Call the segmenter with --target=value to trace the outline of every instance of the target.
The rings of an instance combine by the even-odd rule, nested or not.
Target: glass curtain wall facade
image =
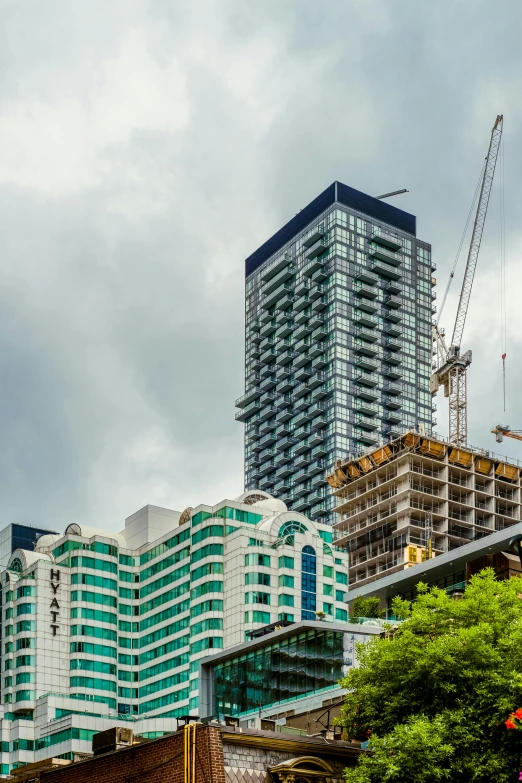
[[[416,217],[336,182],[246,260],[246,319],[245,392],[236,402],[236,419],[245,423],[245,488],[257,486],[278,496],[291,508],[332,525],[334,499],[330,497],[324,479],[325,470],[336,461],[392,438],[406,428],[422,426],[427,433],[431,432],[433,407],[429,387],[434,276],[430,245],[416,237]]]

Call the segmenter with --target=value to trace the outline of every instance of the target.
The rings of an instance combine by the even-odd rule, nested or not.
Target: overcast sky
[[[426,3],[418,0],[208,0],[0,0],[0,523],[24,522],[61,531],[73,520],[118,531],[126,517],[148,502],[178,509],[235,496],[243,490],[242,425],[234,421],[234,400],[244,392],[244,258],[335,179],[373,195],[405,187],[411,192],[391,202],[417,215],[418,235],[432,244],[441,300],[497,113],[505,113],[505,186],[508,301],[507,413],[503,413],[501,376],[499,187],[494,187],[463,345],[475,355],[469,375],[470,443],[495,448],[491,427],[498,419],[522,430],[522,343],[517,317],[522,299],[521,163],[522,5],[518,0]],[[443,320],[450,329],[463,270],[461,266]],[[438,432],[447,433],[447,406],[439,399]],[[504,443],[501,451],[522,458],[522,443]]]

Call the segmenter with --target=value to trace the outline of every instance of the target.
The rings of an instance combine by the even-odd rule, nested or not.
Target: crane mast
[[[482,237],[497,160],[502,133],[503,115],[497,115],[491,134],[488,151],[485,161],[474,224],[452,337],[449,350],[445,342],[444,333],[436,324],[431,330],[434,344],[435,368],[431,378],[431,394],[436,394],[440,385],[444,387],[444,395],[449,398],[449,441],[458,445],[464,445],[467,441],[467,385],[466,381],[467,369],[473,359],[471,351],[460,354],[461,343]]]

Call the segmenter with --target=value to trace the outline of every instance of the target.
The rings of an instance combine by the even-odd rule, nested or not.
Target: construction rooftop
[[[349,552],[349,587],[358,587],[415,565],[521,522],[521,465],[487,451],[470,447],[458,447],[433,435],[425,436],[412,430],[384,445],[357,457],[336,463],[327,480],[339,500],[337,507],[338,521],[334,526],[336,544]]]

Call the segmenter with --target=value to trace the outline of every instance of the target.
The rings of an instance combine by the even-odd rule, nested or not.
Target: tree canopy
[[[370,739],[369,752],[361,755],[356,767],[346,771],[347,783],[435,783],[440,780],[455,783],[510,783],[519,779],[522,749],[522,731],[507,731],[505,722],[514,709],[522,707],[522,577],[497,582],[492,569],[486,569],[472,578],[461,600],[453,599],[446,591],[419,584],[417,600],[412,604],[397,598],[393,601],[393,611],[404,620],[367,644],[358,646],[358,665],[341,683],[348,691],[341,721],[352,739]]]

